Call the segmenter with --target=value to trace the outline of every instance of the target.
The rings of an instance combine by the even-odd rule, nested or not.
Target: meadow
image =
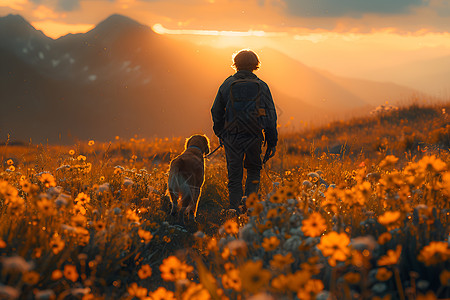
[[[81,141],[72,146],[23,144],[14,146],[6,141],[0,148],[2,165],[0,171],[0,299],[7,299],[270,299],[450,299],[450,122],[448,105],[410,106],[398,108],[382,108],[369,117],[334,122],[324,126],[295,131],[282,124],[277,154],[262,170],[260,194],[246,198],[247,213],[238,217],[227,210],[226,168],[223,149],[206,160],[206,180],[200,200],[197,219],[182,226],[168,216],[169,204],[166,193],[169,161],[183,151],[184,138],[146,140],[142,138],[123,139],[117,136],[114,142]],[[212,150],[218,145],[212,139]]]

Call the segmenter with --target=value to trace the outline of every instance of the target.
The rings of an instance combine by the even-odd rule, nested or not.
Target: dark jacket
[[[264,132],[268,147],[276,147],[278,139],[277,126],[277,118],[276,111],[270,90],[267,84],[256,76],[253,72],[242,70],[237,72],[232,76],[228,77],[219,88],[213,105],[211,109],[212,119],[214,124],[213,129],[215,134],[220,137],[224,135],[224,131],[225,125],[230,114],[228,113],[227,108],[229,110],[231,98],[230,87],[233,82],[239,79],[249,79],[258,80],[261,89],[260,102],[260,108],[265,110],[265,116],[259,117],[259,122]],[[249,95],[249,99],[253,96]]]

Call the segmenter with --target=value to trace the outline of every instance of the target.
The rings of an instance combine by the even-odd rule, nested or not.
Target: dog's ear
[[[204,154],[206,155],[210,153],[210,146],[209,139],[205,136],[203,136],[204,140]]]

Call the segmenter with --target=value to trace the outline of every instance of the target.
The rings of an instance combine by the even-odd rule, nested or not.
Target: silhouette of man
[[[278,138],[277,125],[277,116],[271,93],[267,84],[256,76],[253,72],[259,68],[260,64],[258,56],[252,50],[242,50],[233,56],[233,62],[232,67],[236,70],[235,74],[227,78],[220,87],[211,110],[214,132],[223,144],[225,149],[228,175],[228,184],[230,209],[235,209],[238,213],[242,213],[239,208],[243,195],[247,196],[252,193],[258,192],[260,180],[260,173],[263,163],[275,155]],[[267,147],[263,162],[261,160],[262,145],[265,140]],[[244,167],[247,171],[247,175],[244,193],[242,184]]]

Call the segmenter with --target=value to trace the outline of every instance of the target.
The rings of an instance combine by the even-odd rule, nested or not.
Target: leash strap
[[[276,182],[273,180],[272,179],[267,171],[266,166],[265,162],[264,164],[263,162],[263,168],[265,173],[268,178],[272,183],[272,184]]]
[[[207,155],[204,157],[207,158],[209,157],[222,147],[223,145],[221,142],[218,147],[217,147],[211,152]]]

